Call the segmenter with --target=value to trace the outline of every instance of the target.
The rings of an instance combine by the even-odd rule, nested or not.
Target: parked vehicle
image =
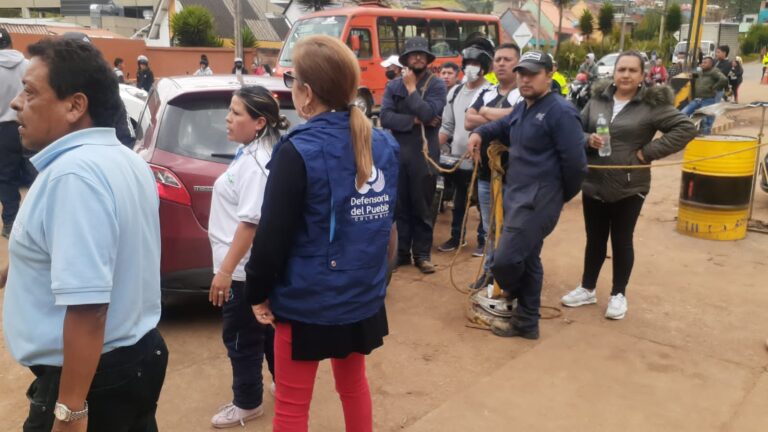
[[[588,79],[586,73],[579,73],[573,81],[569,85],[568,99],[576,106],[579,111],[584,108],[584,107],[591,97],[591,83]]]
[[[704,55],[713,54],[717,46],[722,45],[728,45],[730,49],[729,59],[741,54],[740,53],[739,32],[739,23],[706,22],[702,24],[701,31],[702,51]],[[679,34],[681,43],[688,40],[689,24],[682,24]],[[708,43],[704,47],[704,42]]]
[[[147,92],[134,86],[123,84],[119,84],[120,95],[125,107],[133,130],[135,131],[138,125],[138,120],[142,111],[144,108],[148,96]]]
[[[225,119],[233,91],[241,86],[233,74],[195,77],[185,76],[160,79],[152,90],[138,120],[137,139],[134,150],[149,163],[156,181],[160,198],[160,216],[162,245],[161,262],[161,282],[165,292],[195,292],[207,295],[212,278],[212,257],[207,231],[213,183],[235,156],[237,145],[227,140]],[[248,75],[243,77],[245,85],[261,85],[272,91],[280,103],[281,112],[295,125],[301,122],[294,109],[290,92],[281,79]]]
[[[613,76],[615,65],[618,59],[620,52],[611,53],[604,56],[599,60],[597,61],[598,71],[598,78],[604,78]],[[645,71],[649,70],[650,62],[649,58],[645,52],[640,52],[640,54],[643,58]]]
[[[306,15],[295,22],[281,50],[275,73],[279,76],[293,68],[292,58],[293,48],[298,39],[317,34],[325,34],[344,40],[358,57],[361,71],[361,83],[355,103],[368,114],[380,104],[387,81],[384,68],[379,64],[390,55],[402,53],[406,39],[415,36],[428,38],[430,49],[438,59],[430,66],[437,71],[441,64],[448,61],[461,64],[460,53],[468,40],[480,35],[487,37],[498,45],[500,32],[498,16],[452,12],[441,9],[431,9],[419,10],[390,8],[368,2],[358,7],[330,9]]]

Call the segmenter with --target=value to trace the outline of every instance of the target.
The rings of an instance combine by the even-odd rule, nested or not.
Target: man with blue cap
[[[515,69],[518,88],[525,103],[518,103],[509,115],[474,130],[468,143],[468,150],[478,161],[480,145],[497,139],[509,148],[509,160],[503,197],[504,203],[503,231],[496,248],[492,269],[493,275],[509,299],[517,298],[518,303],[511,320],[499,319],[492,322],[491,329],[497,336],[539,339],[538,323],[543,272],[540,256],[544,239],[555,228],[563,205],[578,193],[587,170],[584,139],[579,113],[569,102],[551,91],[553,65],[551,57],[538,51],[529,51],[523,55]]]

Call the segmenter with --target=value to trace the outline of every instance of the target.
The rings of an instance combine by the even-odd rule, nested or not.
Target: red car
[[[234,75],[216,75],[201,77],[183,76],[160,79],[150,93],[145,106],[138,120],[137,139],[134,150],[148,162],[154,174],[160,197],[160,217],[162,244],[161,273],[162,287],[165,292],[207,293],[212,279],[212,255],[207,231],[213,185],[215,180],[226,168],[234,156],[237,146],[226,138],[225,119],[233,92],[242,86]],[[301,121],[294,110],[290,92],[281,79],[244,75],[244,85],[261,85],[272,91],[279,101],[281,111],[294,125]]]

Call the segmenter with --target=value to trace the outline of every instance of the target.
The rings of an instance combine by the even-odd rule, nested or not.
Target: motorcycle
[[[569,87],[568,99],[580,110],[584,108],[591,96],[591,88],[592,82],[590,81],[585,73],[579,73],[573,81],[568,85]]]

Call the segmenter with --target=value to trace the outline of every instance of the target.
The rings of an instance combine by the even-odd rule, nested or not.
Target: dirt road
[[[451,287],[448,266],[451,255],[433,252],[439,272],[425,277],[410,267],[397,272],[387,300],[391,331],[383,347],[368,358],[368,372],[374,401],[375,431],[483,431],[516,429],[542,431],[765,431],[768,424],[768,358],[765,343],[768,333],[768,234],[750,233],[745,240],[733,242],[704,241],[678,234],[675,230],[680,177],[680,167],[654,169],[652,188],[635,232],[636,265],[628,290],[629,311],[625,320],[616,322],[603,319],[611,275],[609,260],[598,283],[598,305],[563,311],[563,317],[542,322],[542,338],[537,341],[507,340],[464,326],[465,298]],[[172,353],[158,415],[162,431],[210,431],[209,419],[218,407],[230,400],[230,368],[220,337],[220,314],[201,299],[173,299],[166,309],[160,326]],[[566,206],[556,231],[547,239],[543,254],[545,273],[544,305],[557,305],[559,297],[579,283],[585,238],[579,197]],[[0,431],[19,430],[27,409],[24,393],[33,375],[13,361],[0,345]],[[343,431],[343,418],[328,364],[319,370],[311,416],[312,431]],[[469,256],[472,241],[457,261],[456,279],[465,286],[474,276],[479,260]],[[757,76],[750,66],[742,91],[742,99],[768,99],[768,87],[756,85]],[[755,218],[768,222],[768,195],[758,190],[755,201]],[[733,133],[756,136],[757,121],[748,115]],[[434,243],[444,241],[449,231],[449,213],[440,216]],[[269,431],[271,414],[248,424],[244,431]],[[6,241],[0,240],[0,263],[6,262]],[[272,411],[272,397],[265,397],[267,414]],[[473,209],[469,232],[478,221]]]

